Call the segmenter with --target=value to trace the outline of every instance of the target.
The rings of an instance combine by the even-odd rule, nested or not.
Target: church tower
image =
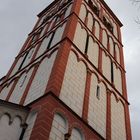
[[[21,49],[9,71],[5,77],[1,79],[0,84],[0,139],[3,140],[30,140],[131,140],[131,130],[129,112],[129,104],[127,95],[124,60],[123,53],[123,47],[121,39],[121,30],[122,24],[107,5],[104,0],[55,0],[45,9],[38,15],[38,21]]]

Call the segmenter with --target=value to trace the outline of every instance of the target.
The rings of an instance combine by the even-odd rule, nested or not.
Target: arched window
[[[54,137],[59,140],[64,140],[65,134],[66,134],[68,130],[67,121],[61,114],[57,113],[54,115],[54,118],[52,124],[51,132],[50,133],[49,140],[52,140]]]
[[[72,129],[71,140],[84,140],[84,136],[80,130],[76,128],[74,128]]]

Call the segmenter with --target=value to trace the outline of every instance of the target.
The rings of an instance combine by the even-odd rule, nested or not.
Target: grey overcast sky
[[[31,31],[37,19],[36,15],[45,8],[48,4],[52,2],[54,0],[23,0],[25,1],[17,0],[0,0],[0,47],[1,45],[0,54],[0,77],[4,76],[6,74],[19,50],[27,37],[28,33]],[[114,12],[117,16],[122,22],[124,26],[123,25],[122,32],[123,42],[124,46],[125,60],[127,75],[127,84],[128,90],[129,100],[131,104],[130,108],[131,110],[131,121],[133,136],[133,140],[139,140],[140,122],[140,112],[139,108],[140,104],[139,100],[140,96],[139,91],[140,93],[140,86],[138,80],[139,82],[140,76],[139,72],[140,70],[140,64],[139,66],[140,60],[140,25],[135,24],[135,20],[140,12],[139,10],[138,12],[138,8],[136,5],[132,5],[131,0],[105,0],[109,6]]]

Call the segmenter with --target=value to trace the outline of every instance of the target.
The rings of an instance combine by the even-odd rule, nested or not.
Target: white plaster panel
[[[28,115],[27,120],[26,122],[28,126],[27,127],[25,133],[23,137],[23,140],[29,140],[32,132],[32,130],[34,126],[37,116],[37,112],[32,112]]]
[[[27,73],[23,73],[19,79],[17,83],[13,92],[12,91],[12,95],[11,95],[9,100],[10,102],[18,104],[20,101],[26,88],[30,78],[32,74],[34,68],[33,68]]]
[[[105,30],[103,30],[102,37],[102,42],[103,46],[107,49],[108,43],[108,38],[107,34]]]
[[[117,62],[120,64],[120,50],[117,44],[115,44],[116,57]]]
[[[122,94],[122,77],[121,72],[119,68],[118,67],[117,69],[115,64],[113,64],[114,74],[114,83],[117,90]]]
[[[126,140],[126,135],[125,120],[124,109],[123,105],[120,101],[118,102],[117,102],[115,97],[113,94],[111,97],[111,134],[112,138],[110,139],[115,140]]]
[[[95,67],[98,68],[98,64],[99,52],[99,47],[97,43],[95,42],[94,41],[92,37],[89,37],[89,42],[88,51],[87,56],[88,54],[88,59],[92,62]]]
[[[13,122],[11,123],[13,124],[9,124],[9,116],[7,115],[3,115],[0,119],[0,139],[3,140],[19,140],[19,138],[21,134],[22,129],[21,126],[21,121],[18,117],[14,118]]]
[[[114,55],[114,43],[112,39],[113,38],[109,38],[110,51],[110,53],[113,57]]]
[[[81,7],[79,15],[80,19],[84,22],[85,20],[87,11],[85,6],[83,5],[81,5]]]
[[[67,123],[65,119],[60,115],[59,114],[55,114],[54,117],[51,130],[49,138],[49,140],[63,140],[64,138],[64,136],[67,132]]]
[[[90,30],[92,33],[93,26],[93,21],[94,23],[93,18],[93,17],[89,12],[88,15],[88,19],[87,26]]]
[[[95,31],[95,35],[99,40],[100,31],[100,27],[98,22],[96,20],[94,25]]]
[[[75,44],[82,53],[84,53],[85,49],[86,41],[87,37],[87,33],[85,29],[81,27],[80,23],[78,23],[77,26],[74,38],[74,42]]]
[[[66,23],[64,23],[64,24],[56,29],[54,37],[52,43],[50,47],[52,47],[60,41],[61,41],[63,35],[66,25]]]
[[[74,129],[73,127],[72,132],[70,140],[84,140],[84,138],[79,130],[75,128]]]
[[[110,82],[111,80],[111,61],[109,57],[107,56],[106,55],[104,51],[102,53],[102,68],[103,74]]]
[[[46,57],[41,63],[38,69],[34,79],[31,85],[30,89],[28,93],[24,104],[26,105],[35,100],[43,95],[44,95],[45,90],[50,76],[51,72],[54,62],[54,61],[56,57],[57,52],[56,52],[52,54],[50,58],[48,58]]]
[[[105,138],[106,136],[106,99],[107,101],[106,94],[106,88],[104,84],[102,83],[98,84],[98,80],[96,76],[96,75],[93,74],[91,80],[90,96],[89,100],[89,104],[88,119],[89,125],[91,126],[100,134]],[[100,88],[100,94],[98,99],[96,93],[97,91],[97,84]]]
[[[67,8],[64,18],[65,18],[69,16],[71,12],[72,4]]]
[[[78,62],[77,63],[77,58],[75,54],[72,51],[69,56],[69,59],[67,64],[66,71],[65,73],[63,82],[60,94],[60,99],[67,105],[76,113],[80,116],[82,116],[83,103],[84,97],[85,88],[86,76],[87,72],[85,64],[82,61]]]
[[[24,55],[22,56],[21,56],[15,66],[10,75],[10,77],[14,75],[18,70],[18,69],[20,66],[23,60],[25,55]]]
[[[0,93],[0,99],[5,100],[8,95],[8,94],[10,91],[13,84],[13,83],[14,82],[10,83],[10,85],[4,87]]]
[[[40,47],[37,53],[36,58],[37,58],[44,53],[47,49],[50,39],[52,35],[51,33],[50,35],[45,38],[42,42]]]

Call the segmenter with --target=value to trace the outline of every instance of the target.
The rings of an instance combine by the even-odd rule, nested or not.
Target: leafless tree
[[[140,0],[131,0],[133,4],[134,3],[140,3]]]
[[[138,7],[138,10],[140,10],[140,0],[130,0],[132,3],[133,4],[137,7]],[[140,17],[138,15],[137,18],[135,20],[136,23],[139,24],[140,24]]]

